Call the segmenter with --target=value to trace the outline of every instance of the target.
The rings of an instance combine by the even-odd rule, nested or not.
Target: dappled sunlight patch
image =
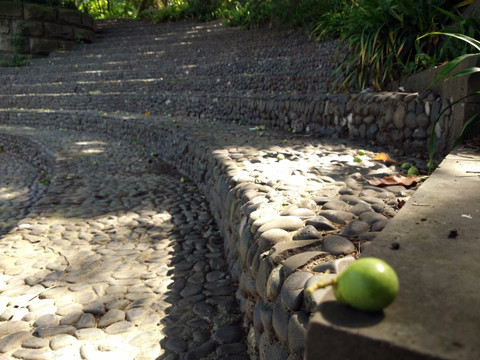
[[[11,187],[5,186],[0,188],[0,201],[3,200],[11,200],[21,196],[26,196],[24,195],[28,194],[28,189],[24,188],[20,189],[14,186]]]
[[[104,147],[99,147],[102,146],[106,146],[105,142],[99,141],[82,141],[80,142],[76,142],[75,145],[82,147],[89,147],[87,148],[82,148],[79,153],[88,155],[91,154],[97,154],[102,153],[105,151]]]
[[[90,148],[88,149],[83,150],[79,153],[84,154],[90,154],[103,153],[104,151],[104,149],[96,148]]]
[[[77,142],[74,144],[82,146],[101,145],[106,145],[106,143],[101,141],[80,141],[82,142]]]

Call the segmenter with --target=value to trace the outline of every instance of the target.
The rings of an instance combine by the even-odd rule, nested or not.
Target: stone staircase
[[[17,231],[14,222],[21,220],[29,211],[46,218],[63,211],[51,209],[49,203],[71,203],[65,199],[55,199],[65,184],[73,181],[64,179],[66,170],[58,169],[64,150],[56,149],[52,142],[40,138],[71,137],[100,132],[125,144],[131,144],[141,158],[154,154],[178,169],[188,178],[198,183],[204,194],[210,198],[211,211],[217,219],[227,244],[225,249],[232,277],[237,283],[241,276],[240,260],[236,251],[239,234],[238,223],[244,215],[245,196],[242,191],[232,197],[233,187],[251,183],[251,172],[265,173],[265,169],[247,170],[231,165],[222,151],[234,143],[231,157],[259,164],[270,159],[270,150],[288,141],[288,147],[281,150],[289,159],[304,157],[289,147],[309,146],[302,135],[298,137],[270,126],[251,131],[248,124],[261,124],[271,111],[272,99],[282,99],[277,107],[278,117],[286,129],[290,130],[289,120],[284,124],[283,116],[295,117],[284,103],[298,98],[298,112],[307,99],[324,95],[328,91],[326,78],[331,70],[334,43],[318,45],[297,32],[277,33],[265,29],[252,32],[225,28],[219,23],[178,23],[155,25],[123,20],[105,20],[97,23],[97,40],[74,51],[52,53],[48,58],[31,60],[24,68],[0,68],[0,122],[6,126],[0,139],[9,153],[16,153],[23,147],[22,156],[53,179],[42,205],[29,205],[19,216],[11,214],[8,230]],[[154,352],[162,338],[162,358],[170,359],[175,353],[185,351],[186,358],[242,358],[242,347],[229,355],[228,346],[239,347],[217,329],[219,320],[210,319],[212,340],[200,344],[195,340],[184,350],[178,343],[180,338],[172,328],[190,328],[186,321],[196,321],[195,315],[176,318],[178,309],[165,316],[156,330],[157,342],[136,352],[138,359],[148,358],[148,351]],[[291,335],[290,349],[283,347],[272,337],[273,345],[266,346],[265,338],[260,346],[260,333],[242,341],[248,345],[250,356],[263,358],[269,354],[299,356],[303,353],[306,324],[297,322],[298,335]],[[0,344],[1,351],[12,356],[25,356],[26,348]],[[258,301],[250,295],[241,295],[239,301],[244,313]],[[99,350],[90,350],[94,341],[70,352],[90,353],[93,359]],[[265,98],[264,114],[260,114],[250,102]],[[71,188],[77,197],[82,193],[82,176],[78,176],[78,190]],[[78,209],[68,209],[68,217],[85,212],[79,204]],[[195,301],[182,297],[188,292],[177,285],[181,302]],[[49,160],[38,161],[38,152],[49,152]],[[30,191],[46,190],[34,180]],[[106,194],[96,194],[96,203],[103,204]],[[229,212],[238,212],[238,221],[225,214],[226,207]],[[133,356],[134,351],[127,347],[122,356]],[[41,356],[47,356],[53,350],[57,357],[60,350],[51,348]],[[91,210],[87,208],[96,219],[103,211]],[[38,129],[38,138],[25,126]],[[27,146],[21,145],[30,138],[36,138]],[[263,174],[265,183],[273,175]],[[191,205],[180,205],[183,213]],[[112,166],[111,172],[125,172]],[[247,332],[252,325],[246,317]],[[183,336],[187,341],[195,333]],[[258,112],[254,118],[250,116],[253,110]],[[167,301],[164,294],[159,303]],[[139,202],[133,199],[123,204]],[[221,319],[222,326],[230,324]],[[218,305],[221,311],[227,305]],[[281,195],[274,203],[281,201]]]
[[[64,109],[86,109],[105,111],[118,110],[141,113],[148,110],[153,114],[174,114],[180,111],[178,104],[182,104],[186,98],[193,98],[198,107],[190,110],[199,116],[203,110],[202,103],[216,101],[226,97],[246,99],[254,96],[284,93],[309,94],[326,93],[326,77],[331,71],[332,45],[321,48],[298,34],[276,34],[277,39],[271,39],[268,31],[251,33],[238,30],[221,28],[219,23],[199,25],[192,23],[190,31],[184,32],[186,24],[172,24],[162,27],[146,24],[141,26],[122,20],[112,26],[110,21],[98,25],[98,38],[95,43],[87,45],[75,52],[75,62],[69,53],[58,53],[44,59],[34,61],[20,73],[14,70],[4,72],[2,79],[2,104],[15,108],[20,95],[23,108],[45,108],[44,103],[57,104]],[[232,54],[230,35],[238,38]]]
[[[52,138],[66,132],[81,135],[98,133],[116,141],[111,153],[122,144],[132,145],[131,158],[160,158],[181,172],[183,181],[195,183],[184,198],[199,190],[204,195],[224,241],[225,265],[237,288],[236,294],[246,331],[244,340],[251,358],[292,360],[304,357],[308,321],[324,294],[303,298],[303,288],[328,267],[337,272],[363,250],[397,211],[398,198],[407,200],[416,189],[394,188],[387,190],[369,186],[365,178],[374,174],[392,174],[400,169],[365,159],[362,163],[352,161],[357,149],[363,148],[368,154],[398,148],[396,159],[424,164],[413,156],[403,156],[400,146],[423,154],[430,121],[445,103],[433,93],[369,93],[350,95],[330,95],[335,43],[317,44],[298,32],[274,32],[268,29],[249,31],[222,27],[219,22],[202,23],[184,22],[154,25],[125,20],[104,20],[97,23],[97,40],[72,52],[53,53],[48,58],[32,60],[22,69],[0,68],[0,125],[14,136],[35,137],[35,128],[43,129]],[[236,358],[230,354],[213,350],[229,337],[215,328],[211,340],[199,345],[196,340],[186,349],[173,331],[162,346],[164,359]],[[334,214],[335,220],[322,221],[317,232],[307,219]],[[346,222],[362,221],[368,229],[352,233]],[[188,208],[180,204],[173,212],[191,220]],[[49,156],[56,157],[57,165],[62,163],[62,152],[54,152],[51,139]],[[180,288],[178,297],[190,307],[185,291]],[[270,225],[279,238],[263,236]],[[356,206],[360,203],[370,214],[368,220]],[[180,319],[167,316],[165,320],[171,326]],[[322,240],[332,234],[329,248]],[[180,252],[187,253],[195,246],[191,244]],[[118,171],[112,164],[111,173]]]

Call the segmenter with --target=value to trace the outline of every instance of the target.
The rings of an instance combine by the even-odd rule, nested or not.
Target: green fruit
[[[401,167],[403,169],[407,170],[411,168],[412,166],[412,164],[407,162],[406,162],[402,164]]]
[[[376,258],[362,258],[352,264],[338,276],[334,284],[334,292],[336,299],[340,302],[361,310],[370,311],[379,311],[386,307],[393,302],[398,293],[399,285],[398,278],[394,270],[384,261]]]
[[[359,155],[365,155],[365,151],[361,150],[358,150],[357,153]]]
[[[353,161],[356,162],[362,162],[362,159],[360,157],[356,156],[357,157],[354,157]]]
[[[419,175],[419,170],[414,166],[413,166],[409,168],[407,174],[410,175]]]

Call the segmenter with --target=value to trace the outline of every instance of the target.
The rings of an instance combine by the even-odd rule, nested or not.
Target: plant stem
[[[330,270],[327,270],[322,277],[318,282],[310,286],[305,289],[305,294],[307,295],[311,295],[314,291],[331,285],[334,286],[337,282],[337,277],[335,277],[327,281],[326,280],[327,276],[330,274]]]

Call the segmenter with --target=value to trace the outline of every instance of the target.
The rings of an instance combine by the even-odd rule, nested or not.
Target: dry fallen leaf
[[[376,160],[384,162],[389,162],[397,164],[399,164],[401,163],[393,159],[386,153],[382,152],[374,156],[373,159]]]
[[[415,176],[406,176],[400,175],[396,174],[398,175],[386,176],[388,177],[378,178],[374,177],[368,181],[372,186],[383,186],[400,185],[408,187],[413,185],[420,181],[420,178]]]

